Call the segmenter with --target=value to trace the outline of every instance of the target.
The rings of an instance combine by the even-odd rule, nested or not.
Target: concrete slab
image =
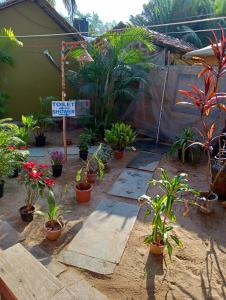
[[[129,163],[127,167],[141,170],[153,172],[157,167],[161,158],[161,154],[148,152],[142,152],[139,152],[135,158]]]
[[[42,157],[46,156],[48,152],[47,153],[47,148],[37,147],[33,147],[29,148],[29,154],[30,152],[29,156],[32,157]]]
[[[148,186],[148,182],[152,179],[153,175],[154,174],[146,172],[139,170],[135,170],[126,168],[120,175],[117,180],[110,189],[108,193],[109,194],[122,197],[125,197],[137,200],[140,196],[146,193]]]
[[[89,270],[89,271],[104,275],[110,275],[114,273],[114,270],[116,266],[116,263],[107,262],[107,261],[81,254],[75,251],[67,251],[69,250],[65,251],[60,259],[64,264],[80,268]]]
[[[91,215],[87,219],[82,228],[70,243],[67,250],[63,255],[63,262],[98,273],[103,274],[112,274],[115,266],[112,264],[118,264],[124,251],[125,247],[139,211],[139,206],[112,200],[102,200]]]
[[[23,235],[15,230],[8,222],[0,220],[0,249],[4,250],[24,240],[25,239]]]

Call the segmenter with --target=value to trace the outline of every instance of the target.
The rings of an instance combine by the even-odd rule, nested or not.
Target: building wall
[[[12,50],[12,55],[15,60],[15,67],[10,67],[5,65],[1,65],[1,78],[3,78],[3,82],[1,82],[1,89],[8,93],[10,97],[7,106],[7,114],[15,119],[20,120],[22,114],[28,114],[39,110],[39,96],[55,96],[60,99],[61,95],[61,82],[60,71],[57,67],[53,65],[43,53],[46,48],[55,60],[60,66],[60,54],[62,37],[46,37],[44,38],[20,38],[24,46]],[[59,33],[65,32],[47,15],[37,4],[26,1],[25,2],[15,5],[0,11],[0,27],[12,28],[15,35],[29,35],[36,34]],[[65,37],[64,40],[69,40],[70,38]]]

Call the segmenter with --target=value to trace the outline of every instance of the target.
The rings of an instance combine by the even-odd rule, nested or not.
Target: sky
[[[142,12],[143,4],[149,2],[146,0],[77,0],[78,10],[83,13],[90,13],[94,12],[99,14],[101,20],[105,22],[110,22],[114,20],[118,22],[121,21],[128,21],[130,15],[135,15]],[[56,8],[59,13],[66,15],[67,13],[63,5],[62,0],[56,0]]]

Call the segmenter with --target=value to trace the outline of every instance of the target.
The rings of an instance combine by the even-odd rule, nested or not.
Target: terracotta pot
[[[216,181],[213,188],[213,191],[218,195],[219,199],[226,199],[226,190],[225,186],[226,180],[226,166],[221,172]],[[213,178],[214,179],[221,167],[218,165],[216,164],[212,166],[212,170]],[[214,158],[217,159],[217,157]]]
[[[122,159],[124,155],[124,151],[114,151],[114,157],[119,160]]]
[[[72,139],[67,139],[66,142],[68,146],[72,145]]]
[[[76,196],[76,200],[81,203],[85,203],[90,201],[91,196],[91,192],[93,187],[90,183],[81,183],[77,184],[75,188]]]
[[[199,206],[198,207],[199,211],[203,213],[204,214],[208,214],[212,213],[214,209],[214,205],[217,201],[218,199],[218,195],[212,192],[210,194],[206,192],[202,192],[200,196],[197,197],[197,201]]]
[[[35,209],[35,208],[33,205],[32,207],[28,212],[27,207],[28,206],[24,206],[19,209],[21,217],[21,219],[25,222],[29,222],[33,221],[33,216]]]
[[[164,251],[165,246],[163,245],[159,245],[152,243],[150,245],[150,252],[155,255],[162,255]]]
[[[55,220],[51,221],[49,221],[44,224],[44,228],[46,233],[46,238],[51,241],[55,241],[56,240],[60,237],[63,227],[63,223],[62,222],[62,226]]]
[[[19,150],[27,150],[29,148],[26,146],[19,146]]]
[[[88,183],[95,183],[97,175],[97,173],[88,173],[87,175],[87,179]]]
[[[222,201],[221,204],[225,209],[226,207],[226,201]]]

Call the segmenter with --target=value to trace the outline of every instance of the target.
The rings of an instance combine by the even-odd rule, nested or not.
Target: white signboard
[[[52,116],[55,117],[74,117],[75,115],[75,101],[52,101]]]

